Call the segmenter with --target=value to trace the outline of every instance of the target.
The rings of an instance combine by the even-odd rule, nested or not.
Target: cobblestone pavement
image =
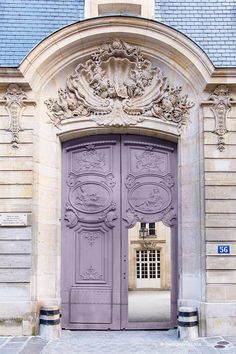
[[[236,337],[216,337],[200,338],[191,342],[183,342],[177,339],[177,335],[175,330],[167,331],[78,331],[63,331],[61,339],[47,342],[38,336],[36,337],[0,337],[0,354],[85,354],[90,353],[103,354],[107,353],[112,354],[121,353],[126,354],[130,353],[143,354],[207,354],[221,353],[236,354]]]

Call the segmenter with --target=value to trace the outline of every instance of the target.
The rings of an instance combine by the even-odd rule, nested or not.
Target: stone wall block
[[[230,270],[226,269],[228,270],[208,270],[206,274],[207,274],[207,283],[220,284],[236,284],[236,270]]]
[[[208,284],[207,287],[207,300],[211,302],[220,302],[235,301],[236,297],[236,284],[224,284],[224,286],[221,285],[223,284]]]
[[[207,214],[208,213],[236,213],[236,200],[206,200],[205,209]]]
[[[18,212],[31,213],[32,209],[32,199],[18,198],[15,197],[11,199],[5,198],[4,198],[0,200],[0,211],[3,212]]]
[[[210,172],[210,171],[215,172],[226,172],[224,173],[232,172],[236,172],[236,159],[215,159],[210,158],[206,159],[205,160],[205,171]]]
[[[23,254],[24,255],[15,255],[17,254],[12,255],[6,254],[8,255],[1,254],[0,259],[0,268],[31,268],[31,257],[32,256]]]
[[[236,228],[208,228],[210,227],[206,228],[206,241],[223,241],[221,242],[230,241],[235,241]]]
[[[0,283],[25,283],[30,282],[30,269],[0,269]]]
[[[208,316],[207,325],[207,330],[206,334],[209,336],[222,336],[222,334],[226,334],[229,336],[235,336],[236,321],[236,317],[230,316],[215,317],[217,316],[210,318]]]
[[[235,182],[235,186],[206,186],[205,189],[205,198],[208,199],[227,199],[225,200],[232,199],[232,200],[236,199],[236,180]]]
[[[0,144],[0,156],[3,157],[12,157],[16,156],[27,157],[32,157],[33,155],[33,145],[31,144],[22,144],[21,143],[20,148],[13,149],[11,145],[12,144]]]
[[[29,240],[31,239],[32,229],[31,227],[25,227],[21,228],[13,227],[7,228],[7,227],[5,228],[0,228],[0,240]]]
[[[231,227],[236,228],[236,214],[223,214],[216,213],[212,214],[207,214],[206,217],[206,227]]]
[[[32,184],[33,180],[33,176],[32,171],[0,171],[0,185],[2,184],[6,185],[23,184]]]
[[[212,158],[217,159],[217,158],[221,159],[222,158],[226,158],[226,159],[230,158],[234,159],[235,157],[235,149],[236,149],[235,145],[224,145],[228,147],[221,151],[215,147],[217,146],[215,145],[205,145],[204,150],[205,159],[206,158]]]
[[[235,251],[235,256],[210,256],[206,257],[206,268],[210,270],[215,270],[213,269],[220,270],[235,270],[236,268],[236,253]]]
[[[30,284],[26,283],[10,283],[4,284],[2,283],[0,287],[0,301],[10,301],[8,300],[15,301],[25,301],[29,299],[30,289]]]
[[[204,117],[204,131],[206,132],[210,132],[214,131],[215,127],[215,122],[214,118],[212,118]],[[236,132],[236,124],[234,119],[228,119],[227,122],[227,129],[232,132]]]
[[[217,255],[218,253],[218,245],[224,245],[224,242],[222,241],[220,242],[210,242],[206,243],[206,254],[209,255]],[[230,257],[232,255],[236,255],[236,242],[229,242],[226,244],[230,246],[230,255],[229,255],[225,257]]]
[[[0,254],[30,254],[31,252],[31,242],[27,240],[28,241],[13,241],[4,240],[0,241]]]
[[[205,186],[210,185],[222,186],[227,185],[231,186],[236,184],[236,173],[234,172],[205,172]]]
[[[3,198],[32,198],[32,185],[25,185],[21,184],[23,185],[0,185],[0,199]]]
[[[205,132],[204,135],[204,144],[207,145],[213,145],[217,144],[217,135],[211,132]],[[236,132],[232,132],[230,131],[226,133],[224,137],[225,143],[228,145],[236,145]]]
[[[1,170],[12,171],[12,170],[15,171],[21,170],[19,171],[30,170],[30,172],[33,168],[33,162],[31,158],[21,157],[0,157],[0,162]]]

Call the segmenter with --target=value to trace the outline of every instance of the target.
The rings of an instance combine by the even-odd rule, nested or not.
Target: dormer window
[[[116,0],[118,1],[112,0],[85,0],[85,18],[88,18],[102,16],[116,15],[131,16],[139,16],[151,19],[155,18],[154,17],[155,1],[153,0]]]
[[[98,16],[113,15],[124,15],[137,16],[141,16],[141,5],[134,4],[130,3],[110,3],[106,4],[98,4]]]

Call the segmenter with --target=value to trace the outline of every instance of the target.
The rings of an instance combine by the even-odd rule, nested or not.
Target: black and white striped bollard
[[[39,335],[46,340],[56,339],[60,337],[61,333],[60,316],[60,312],[58,307],[56,306],[51,306],[49,307],[41,307],[40,311],[39,326]]]
[[[198,338],[198,312],[196,307],[180,307],[178,313],[178,337],[183,340],[192,340]]]

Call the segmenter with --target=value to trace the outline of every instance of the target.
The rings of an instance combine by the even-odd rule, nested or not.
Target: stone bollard
[[[198,312],[196,307],[181,307],[179,308],[178,317],[178,337],[183,340],[192,340],[198,338]]]
[[[59,308],[56,306],[52,306],[50,307],[43,307],[40,309],[39,328],[39,334],[43,339],[48,340],[56,339],[60,337],[61,335],[60,315]]]

